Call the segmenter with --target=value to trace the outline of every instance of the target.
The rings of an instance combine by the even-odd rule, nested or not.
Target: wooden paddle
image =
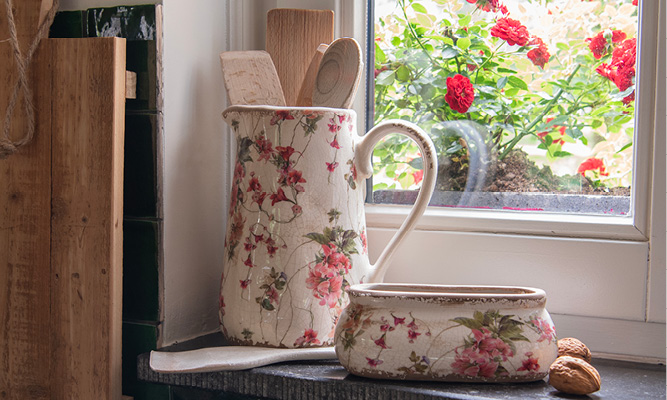
[[[313,106],[320,107],[350,108],[354,100],[358,86],[360,82],[363,65],[361,58],[361,50],[357,41],[351,38],[340,38],[333,42],[327,49],[321,60],[313,91],[312,100]]]
[[[328,44],[332,42],[334,37],[334,18],[333,11],[327,10],[273,9],[267,13],[267,23],[266,49],[273,60],[283,89],[286,105],[291,106],[297,104],[298,94],[305,76],[313,57],[313,51],[322,43]]]
[[[320,44],[314,54],[305,75],[297,98],[296,105],[306,107],[312,106],[312,96],[319,67],[322,58],[328,47],[328,44]]]
[[[264,51],[232,51],[220,53],[222,71],[230,105],[265,105],[282,106],[286,105],[279,79],[272,61],[268,53]]]

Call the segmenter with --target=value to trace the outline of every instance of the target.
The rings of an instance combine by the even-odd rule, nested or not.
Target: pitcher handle
[[[389,120],[379,124],[370,130],[356,146],[355,153],[357,157],[357,172],[364,178],[369,178],[373,174],[372,159],[372,151],[379,140],[391,133],[399,133],[407,136],[416,142],[421,152],[423,160],[423,176],[422,185],[414,205],[408,216],[382,252],[375,264],[371,266],[371,272],[369,276],[369,283],[377,283],[382,282],[390,261],[400,243],[413,228],[426,209],[433,193],[435,186],[437,170],[437,154],[434,144],[428,135],[415,124],[402,120]]]

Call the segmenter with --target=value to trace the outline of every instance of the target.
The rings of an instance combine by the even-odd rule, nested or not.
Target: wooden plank
[[[266,51],[271,55],[277,71],[284,94],[286,105],[291,106],[295,105],[304,77],[313,57],[313,53],[321,43],[329,44],[333,41],[334,31],[334,20],[333,11],[325,10],[273,9],[268,12],[267,19]]]
[[[53,4],[53,0],[13,0],[14,18],[21,51],[25,54],[38,30],[39,24],[43,21]],[[0,39],[5,39],[9,37],[8,21],[6,11],[5,2],[0,3]]]
[[[122,200],[125,76],[125,40],[116,38],[95,38],[91,39],[52,39],[53,57],[52,174],[53,178],[51,244],[51,271],[52,381],[52,395],[54,399],[121,399],[122,253]]]
[[[50,148],[50,48],[42,45],[35,54],[29,75],[35,104],[37,129],[33,141],[8,158],[0,161],[0,399],[47,399],[49,391],[49,337],[50,283],[49,279],[50,261],[50,201],[51,197]],[[4,123],[6,109],[17,78],[10,43],[0,43],[0,122]],[[11,139],[16,140],[24,134],[27,125],[22,100],[14,112]]]
[[[252,51],[228,51],[220,54],[221,66],[228,99],[230,105],[262,105],[285,106],[285,101],[278,76],[270,55],[264,51],[250,50]]]

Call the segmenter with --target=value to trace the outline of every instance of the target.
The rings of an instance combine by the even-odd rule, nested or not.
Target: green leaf
[[[508,79],[510,85],[520,89],[527,90],[528,90],[528,85],[521,79],[515,76],[509,76]]]
[[[322,245],[326,245],[330,242],[328,237],[322,234],[318,233],[310,233],[305,235],[305,237],[310,239]]]
[[[409,360],[415,363],[420,360],[419,359],[419,358],[414,350],[410,353]]]
[[[395,81],[395,72],[392,70],[387,70],[379,73],[375,80],[377,86],[378,85],[382,85],[387,86],[392,85]]]
[[[446,46],[443,50],[441,56],[444,59],[450,59],[455,57],[459,55],[459,50],[453,47]]]
[[[410,78],[410,71],[405,65],[401,65],[396,71],[396,78],[398,81],[405,82],[409,80]]]
[[[261,304],[262,308],[267,309],[265,310],[271,311],[275,310],[275,308],[268,298],[264,298]]]
[[[398,47],[401,43],[401,39],[397,36],[393,36],[391,40],[391,44],[396,47]],[[376,45],[377,47],[377,44]]]
[[[571,156],[572,154],[572,153],[565,151],[557,151],[552,154],[556,157],[562,157]]]
[[[496,86],[499,90],[503,89],[508,81],[508,77],[502,77],[496,82]]]
[[[380,47],[378,43],[375,43],[375,62],[377,63],[384,64],[386,61],[386,55],[382,49]],[[393,38],[391,43],[397,46],[397,45],[393,43]],[[400,39],[399,42],[400,44]]]
[[[621,148],[621,149],[616,152],[616,154],[620,153],[625,150],[631,147],[632,147],[633,143],[631,142],[629,143],[628,143]]]
[[[478,329],[482,327],[482,325],[481,321],[477,321],[476,319],[473,319],[461,317],[458,317],[451,320],[469,328],[470,329]]]
[[[422,5],[418,3],[414,3],[411,5],[414,10],[421,13],[427,13],[427,9]]]
[[[457,40],[456,44],[460,49],[465,50],[469,48],[471,44],[471,42],[469,38],[465,37]]]
[[[467,27],[470,23],[472,18],[470,14],[466,14],[463,18],[459,19],[459,23],[461,27]]]

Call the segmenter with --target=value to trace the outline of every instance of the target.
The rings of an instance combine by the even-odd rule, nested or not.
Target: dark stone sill
[[[495,399],[578,399],[582,398],[601,399],[664,399],[666,394],[665,366],[599,359],[594,359],[592,364],[598,369],[602,378],[602,390],[588,396],[570,396],[558,392],[544,381],[519,384],[462,384],[410,381],[374,380],[351,375],[336,361],[312,361],[281,363],[249,370],[200,373],[162,374],[151,370],[149,366],[149,352],[138,356],[137,374],[141,381],[183,387],[202,389],[210,393],[232,393],[263,398],[297,400],[306,399],[408,399],[412,400],[449,399],[464,400]],[[221,334],[212,334],[162,349],[164,351],[181,351],[207,347],[224,346],[225,342]]]

